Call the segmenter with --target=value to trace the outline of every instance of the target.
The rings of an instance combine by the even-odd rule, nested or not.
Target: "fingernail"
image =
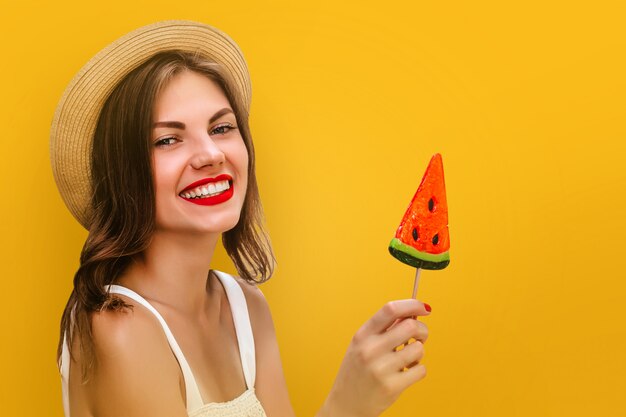
[[[424,302],[424,306],[427,312],[431,312],[431,308],[429,304],[425,303]]]

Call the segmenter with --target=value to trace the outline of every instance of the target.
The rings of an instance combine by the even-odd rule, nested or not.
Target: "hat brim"
[[[136,29],[111,43],[97,54],[79,71],[68,85],[58,105],[51,125],[50,142],[50,152],[53,175],[62,198],[71,213],[85,228],[89,228],[92,188],[90,179],[92,142],[99,114],[106,100],[115,87],[127,74],[157,53],[173,49],[197,53],[224,66],[231,76],[249,110],[251,95],[251,85],[247,65],[239,47],[229,36],[217,29],[205,24],[189,21],[172,20],[159,22]]]

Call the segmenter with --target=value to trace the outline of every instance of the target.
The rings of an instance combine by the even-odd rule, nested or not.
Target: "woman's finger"
[[[399,372],[392,377],[393,384],[401,391],[403,391],[410,386],[424,378],[426,375],[426,368],[424,364],[417,364],[403,372]]]
[[[412,318],[406,318],[394,326],[381,337],[385,337],[386,349],[391,350],[402,344],[406,343],[412,338],[425,343],[428,337],[428,329],[426,324]]]
[[[400,348],[400,349],[388,352],[378,357],[376,368],[381,372],[390,375],[402,371],[414,366],[421,361],[424,355],[424,346],[420,341],[416,341]]]
[[[411,367],[420,362],[424,355],[424,346],[421,342],[417,341],[416,342],[405,345],[403,349],[393,352],[392,357],[392,361],[391,363],[394,369],[401,371]]]
[[[431,313],[425,308],[424,303],[414,299],[407,299],[405,300],[397,300],[389,302],[378,311],[371,319],[367,321],[359,331],[365,335],[374,334],[380,334],[386,331],[398,319],[416,316],[423,316]]]

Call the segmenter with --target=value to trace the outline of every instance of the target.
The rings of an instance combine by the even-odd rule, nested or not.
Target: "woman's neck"
[[[141,257],[136,258],[118,280],[119,284],[130,287],[143,295],[146,299],[160,303],[176,310],[185,315],[194,316],[202,315],[207,309],[210,303],[211,282],[208,278],[212,257],[220,234],[201,235],[177,234],[156,231],[150,244]]]

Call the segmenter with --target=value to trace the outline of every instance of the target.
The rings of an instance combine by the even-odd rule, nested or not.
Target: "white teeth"
[[[212,196],[220,194],[226,190],[230,189],[230,184],[228,180],[207,184],[185,192],[180,194],[186,198],[204,198],[208,196]]]

